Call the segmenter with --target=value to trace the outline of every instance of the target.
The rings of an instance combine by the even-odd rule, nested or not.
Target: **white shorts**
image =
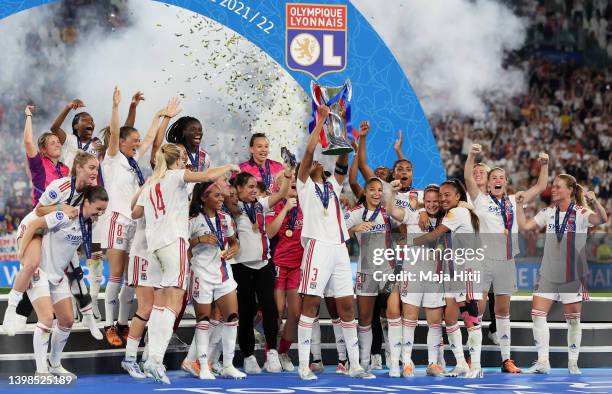
[[[99,218],[95,221],[92,224],[92,243],[97,244],[101,243],[103,236],[105,228],[106,229],[104,221],[104,216]]]
[[[187,253],[188,245],[186,241],[181,238],[168,245],[153,252],[149,257],[149,267],[161,273],[161,280],[159,285],[151,284],[155,287],[174,287],[186,290],[188,281],[189,265],[187,259]]]
[[[375,297],[382,293],[384,288],[386,287],[387,281],[385,280],[376,280],[374,277],[374,273],[367,273],[357,272],[355,286],[355,294],[358,296],[371,296]],[[386,268],[380,270],[382,275],[387,274],[392,274],[394,270],[389,267],[384,267]],[[378,277],[378,273],[376,277]]]
[[[100,239],[101,249],[114,249],[129,252],[136,228],[135,221],[117,212],[112,212],[101,224],[105,230],[102,234],[102,238]]]
[[[486,259],[483,260],[481,280],[483,290],[488,293],[489,289],[493,286],[493,293],[496,295],[510,295],[517,291],[517,277],[516,265],[514,259],[506,260],[494,260]]]
[[[156,264],[150,264],[149,259],[139,255],[130,254],[129,258],[127,280],[128,286],[134,286],[155,287],[159,288],[161,283],[162,276],[160,266]]]
[[[43,297],[50,297],[53,305],[66,298],[72,297],[68,278],[64,275],[63,279],[56,285],[49,282],[47,274],[39,268],[34,274],[27,290],[28,296],[32,302]]]
[[[191,299],[199,304],[209,304],[230,293],[238,287],[233,277],[232,271],[228,264],[227,277],[223,282],[209,281],[210,276],[206,274],[206,270],[193,266],[191,271],[189,291]]]
[[[299,292],[303,294],[314,295],[321,297],[325,295],[327,285],[331,285],[330,290],[335,298],[354,295],[353,291],[352,272],[347,248],[344,244],[336,245],[323,243],[313,239],[309,239],[306,244],[301,266],[301,275]]]
[[[588,300],[588,293],[579,280],[566,283],[555,283],[539,276],[538,282],[534,290],[533,296],[536,296],[548,299],[565,304],[571,304]]]
[[[446,302],[445,301],[444,287],[442,283],[419,281],[401,281],[400,294],[402,303],[408,304],[419,307],[430,308],[437,308],[445,306]]]

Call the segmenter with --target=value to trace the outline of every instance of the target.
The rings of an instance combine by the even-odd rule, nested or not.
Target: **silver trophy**
[[[350,124],[350,103],[352,92],[352,86],[348,78],[342,86],[323,86],[311,80],[310,89],[313,103],[318,107],[324,104],[330,108],[329,116],[325,119],[318,120],[324,122],[323,128],[326,139],[322,153],[325,155],[341,155],[354,151],[348,140],[347,133],[347,123]],[[346,120],[342,116],[343,109],[346,109]],[[315,121],[318,114],[314,113]]]

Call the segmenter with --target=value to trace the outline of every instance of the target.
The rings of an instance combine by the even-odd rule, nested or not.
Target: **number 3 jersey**
[[[184,180],[185,170],[168,170],[163,178],[158,182],[154,182],[147,185],[139,197],[138,204],[144,207],[146,226],[146,237],[149,254],[170,244],[181,238],[189,241],[189,219],[188,215],[189,203],[189,198],[187,184]]]

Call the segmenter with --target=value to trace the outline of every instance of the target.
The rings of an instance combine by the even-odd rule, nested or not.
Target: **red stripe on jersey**
[[[71,181],[69,180],[59,186],[59,190],[62,192],[66,191],[67,190],[71,187]]]
[[[134,268],[133,274],[132,285],[134,286],[138,286],[139,270],[139,258],[140,257],[136,256],[134,258],[134,265],[133,270]]]
[[[308,250],[306,258],[306,262],[304,270],[302,274],[302,278],[301,292],[305,294],[310,271],[310,269],[311,261],[313,253],[314,245],[316,241],[313,239],[309,241]]]
[[[180,265],[179,267],[180,271],[178,281],[178,287],[181,289],[185,278],[186,262],[186,252],[185,241],[181,238],[180,240],[179,238]]]

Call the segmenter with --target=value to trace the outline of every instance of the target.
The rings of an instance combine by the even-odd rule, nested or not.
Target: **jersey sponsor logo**
[[[409,205],[409,201],[405,200],[396,200],[395,205],[396,207],[403,208],[407,208]]]
[[[56,199],[57,197],[57,193],[55,191],[51,190],[49,193],[49,197],[52,199]]]
[[[57,212],[56,212],[55,216],[58,221],[62,221],[64,219],[65,215],[63,212],[59,211]]]
[[[78,245],[80,244],[82,240],[82,236],[80,235],[67,234],[65,237],[65,240],[74,245]]]

